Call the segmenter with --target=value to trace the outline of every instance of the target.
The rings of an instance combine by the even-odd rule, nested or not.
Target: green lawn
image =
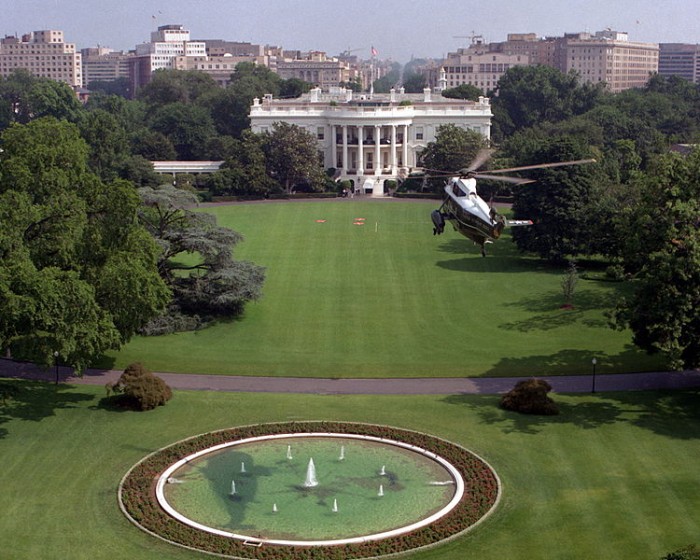
[[[116,412],[101,407],[102,388],[86,386],[58,386],[17,382],[23,389],[17,400],[0,407],[0,505],[0,557],[9,559],[134,560],[207,558],[201,555],[172,547],[133,528],[117,508],[116,491],[120,479],[133,463],[155,449],[194,434],[241,424],[291,420],[338,420],[372,422],[425,431],[469,447],[491,463],[503,481],[503,501],[493,516],[469,535],[430,551],[410,556],[418,560],[437,559],[523,560],[658,559],[665,553],[700,539],[700,479],[696,465],[700,452],[700,392],[656,392],[555,396],[563,411],[559,417],[525,417],[499,410],[495,396],[308,396],[178,391],[169,404],[149,413]]]
[[[347,200],[222,206],[206,209],[216,215],[220,224],[242,232],[246,238],[235,255],[265,266],[268,272],[262,300],[248,305],[244,317],[196,332],[136,339],[100,365],[120,369],[138,359],[155,371],[250,375],[342,377],[499,376],[589,373],[591,357],[597,356],[600,373],[655,370],[663,367],[659,359],[651,359],[631,346],[631,333],[609,330],[603,312],[612,306],[624,285],[580,279],[573,310],[560,310],[563,299],[561,283],[564,272],[544,265],[541,261],[519,255],[508,237],[489,247],[490,257],[482,258],[477,247],[448,228],[442,237],[433,237],[429,213],[436,202]],[[356,225],[356,218],[364,218],[364,225]]]

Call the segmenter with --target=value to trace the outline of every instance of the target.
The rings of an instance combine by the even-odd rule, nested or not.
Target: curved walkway
[[[155,373],[174,389],[197,390],[341,395],[346,394],[424,395],[435,394],[496,394],[508,391],[519,381],[528,377],[436,378],[403,378],[381,379],[258,377],[192,374]],[[551,385],[556,393],[579,393],[592,392],[595,384],[595,392],[700,388],[700,369],[680,372],[659,372],[616,374],[605,374],[591,375],[543,376]],[[0,358],[0,377],[47,381],[56,381],[56,369]],[[58,367],[58,379],[61,383],[100,385],[116,381],[123,372],[116,370],[89,369],[81,377],[75,376],[70,368]]]

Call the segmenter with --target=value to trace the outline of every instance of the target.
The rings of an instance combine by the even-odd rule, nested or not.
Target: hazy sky
[[[283,46],[289,49],[322,50],[333,56],[346,49],[356,50],[354,54],[369,59],[372,44],[381,57],[406,62],[413,57],[440,57],[468,43],[468,39],[457,37],[479,34],[488,42],[505,40],[507,33],[533,32],[540,36],[562,35],[567,32],[596,31],[608,28],[628,32],[631,41],[700,43],[700,0],[373,0],[351,0],[344,2],[333,0],[117,0],[92,2],[84,0],[0,0],[0,35],[20,35],[34,30],[57,29],[64,31],[67,42],[76,43],[78,49],[100,45],[120,50],[133,49],[136,44],[150,41],[150,33],[160,24],[181,24],[190,30],[192,39],[222,39]]]

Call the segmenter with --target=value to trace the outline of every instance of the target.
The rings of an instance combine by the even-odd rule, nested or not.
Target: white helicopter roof
[[[490,209],[487,203],[478,196],[476,188],[476,178],[467,178],[453,177],[445,187],[445,192],[464,210],[476,215],[486,222],[493,223],[490,213]]]

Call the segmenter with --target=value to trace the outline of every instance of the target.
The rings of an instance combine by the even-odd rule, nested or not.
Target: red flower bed
[[[291,422],[240,427],[204,434],[176,443],[149,456],[133,467],[121,482],[119,496],[122,511],[138,526],[172,543],[234,558],[281,560],[345,560],[353,558],[368,558],[397,553],[435,544],[464,532],[489,513],[498,501],[500,494],[500,482],[491,467],[471,452],[453,443],[421,433],[384,426],[341,422]],[[250,547],[237,540],[204,532],[179,522],[162,510],[155,496],[155,484],[161,473],[171,465],[187,455],[224,443],[252,437],[278,434],[320,432],[364,435],[389,439],[413,445],[435,453],[448,461],[460,472],[465,484],[464,495],[457,506],[447,514],[430,525],[403,535],[366,543],[319,547],[293,547],[263,544],[260,548]]]

